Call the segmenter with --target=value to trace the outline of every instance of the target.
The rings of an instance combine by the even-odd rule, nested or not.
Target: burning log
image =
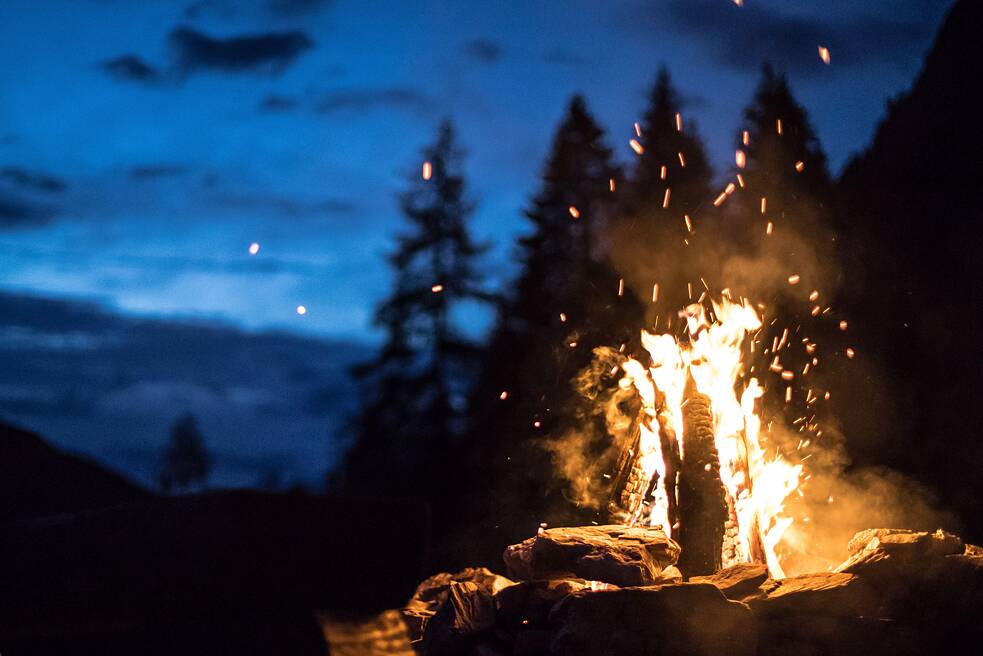
[[[708,396],[697,393],[691,380],[683,409],[683,454],[679,483],[679,527],[677,538],[681,548],[679,567],[685,576],[708,575],[721,569],[724,530],[728,515],[726,493],[720,479],[720,465],[714,438],[713,414]]]

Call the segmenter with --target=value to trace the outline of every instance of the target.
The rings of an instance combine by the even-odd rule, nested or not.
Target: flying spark
[[[422,168],[422,176],[423,180],[430,180],[432,176],[432,164],[428,161],[424,161]]]
[[[257,255],[260,250],[260,244],[256,242],[252,242],[248,247],[248,251],[250,255]]]

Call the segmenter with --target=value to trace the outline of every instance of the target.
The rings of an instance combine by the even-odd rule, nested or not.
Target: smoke
[[[835,255],[835,241],[823,217],[818,213],[780,222],[766,235],[767,220],[736,202],[695,222],[689,233],[681,220],[678,226],[665,225],[665,214],[630,217],[613,225],[608,237],[610,258],[630,289],[647,308],[644,327],[662,333],[681,308],[696,301],[705,288],[714,298],[725,288],[765,309],[766,319],[781,317],[793,330],[795,338],[818,343],[824,357],[803,385],[814,386],[815,391],[844,390],[851,417],[860,412],[869,415],[859,426],[891,425],[890,404],[879,401],[877,391],[864,396],[855,394],[859,384],[876,385],[880,377],[862,358],[846,362],[844,345],[848,339],[839,329],[839,321],[849,319],[839,314],[834,300],[843,280]],[[831,403],[790,405],[784,402],[785,384],[769,374],[759,348],[756,374],[766,386],[765,423],[770,429],[763,437],[764,448],[804,467],[800,488],[787,500],[784,514],[794,519],[778,547],[787,575],[832,569],[848,558],[847,543],[857,531],[880,526],[921,530],[956,529],[957,519],[941,509],[931,490],[886,467],[853,467],[847,446],[851,440],[866,449],[882,440],[862,434],[849,439],[841,431]],[[612,349],[596,349],[595,360],[574,382],[589,409],[581,418],[582,430],[572,430],[549,445],[558,474],[566,481],[575,502],[601,510],[610,494],[610,480],[619,454],[625,450],[639,405],[630,398],[635,392],[605,385],[605,374],[625,360],[625,356]],[[797,372],[814,357],[796,345],[798,355],[782,356],[793,362]],[[809,418],[804,424],[823,424],[820,433],[805,431],[799,414]],[[662,289],[657,302],[651,299],[656,282]],[[598,449],[598,432],[604,433],[606,448]],[[795,274],[797,285],[788,281]]]
[[[834,427],[827,426],[822,438],[809,448],[810,457],[804,461],[803,481],[798,491],[786,503],[785,514],[796,519],[786,531],[779,548],[787,575],[792,575],[832,569],[847,559],[847,542],[859,531],[870,528],[902,528],[929,531],[942,527],[952,531],[958,531],[958,522],[952,514],[941,509],[933,492],[921,484],[885,467],[852,467],[847,451],[845,437]],[[794,460],[802,436],[783,425],[773,424],[772,433],[766,437],[769,443]]]
[[[581,400],[577,412],[577,428],[566,431],[558,438],[545,442],[544,447],[550,452],[556,473],[565,481],[572,500],[577,506],[603,511],[610,493],[610,479],[618,457],[626,444],[638,404],[633,392],[617,385],[623,356],[615,349],[608,347],[598,347],[593,350],[594,358],[572,382]]]

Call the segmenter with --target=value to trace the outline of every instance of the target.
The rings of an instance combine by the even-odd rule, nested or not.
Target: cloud
[[[46,223],[57,213],[53,207],[6,194],[0,189],[0,228],[9,227],[20,227],[41,225]]]
[[[316,104],[316,109],[319,113],[326,114],[341,112],[365,112],[380,108],[426,111],[430,110],[431,102],[427,97],[417,90],[407,87],[390,87],[392,88],[335,90],[322,95]]]
[[[278,94],[268,94],[260,103],[259,107],[261,111],[271,113],[287,112],[297,108],[299,104],[298,100],[292,97]]]
[[[331,460],[330,434],[355,407],[357,396],[346,369],[365,355],[366,345],[337,340],[321,340],[274,333],[249,333],[224,324],[143,319],[109,312],[93,304],[0,292],[0,414],[41,432],[67,448],[80,451],[147,482],[152,482],[162,447],[174,417],[189,411],[199,416],[208,447],[216,458],[218,485],[252,484],[273,462],[291,478],[317,482]]]
[[[543,61],[552,64],[575,67],[583,65],[587,63],[586,59],[575,53],[560,47],[556,47],[547,51],[543,56]]]
[[[176,58],[176,66],[179,72],[186,74],[207,70],[216,70],[228,72],[239,72],[250,71],[277,74],[284,70],[298,57],[314,45],[313,40],[302,31],[272,32],[240,35],[227,38],[212,37],[189,27],[178,27],[169,34],[169,42]]]
[[[494,41],[482,38],[478,38],[469,41],[461,46],[461,52],[467,56],[477,61],[484,63],[493,63],[498,61],[502,55],[502,48],[500,44]]]
[[[65,180],[43,172],[29,171],[19,167],[8,166],[0,169],[0,178],[26,189],[39,192],[55,193],[64,191],[69,186]]]
[[[267,213],[292,218],[313,218],[331,216],[349,216],[358,212],[359,206],[351,200],[342,198],[330,198],[318,200],[302,200],[281,195],[254,193],[226,193],[213,196],[210,201],[213,206],[225,210],[230,210],[237,213],[245,211]]]
[[[136,55],[132,54],[126,54],[114,58],[102,61],[98,65],[106,74],[118,80],[138,82],[149,84],[159,82],[161,78],[161,74],[159,70]]]
[[[148,180],[180,176],[184,175],[190,172],[189,166],[174,164],[150,164],[132,166],[129,170],[129,177],[134,180]]]
[[[670,0],[658,8],[648,7],[640,10],[648,15],[648,21],[641,21],[641,25],[663,22],[673,27],[688,32],[706,44],[717,63],[740,71],[757,71],[763,61],[770,61],[780,68],[804,76],[817,75],[827,70],[840,71],[848,68],[892,61],[902,58],[919,56],[920,48],[912,48],[912,43],[921,43],[934,26],[924,21],[908,21],[862,15],[814,17],[794,15],[757,3],[747,3],[742,7],[716,0]],[[820,60],[817,51],[819,44],[829,48],[833,58],[833,69],[827,69]]]

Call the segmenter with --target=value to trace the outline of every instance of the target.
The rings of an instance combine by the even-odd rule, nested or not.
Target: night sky
[[[466,173],[479,207],[474,219],[475,237],[493,242],[486,268],[499,285],[513,273],[509,257],[557,120],[572,92],[583,92],[624,163],[632,155],[627,143],[659,65],[667,65],[685,99],[685,119],[696,122],[719,169],[730,161],[734,136],[765,59],[787,72],[794,91],[808,109],[835,172],[868,142],[888,100],[909,86],[949,3],[929,0],[746,0],[740,9],[729,0],[515,2],[348,2],[340,0],[140,0],[6,0],[0,4],[0,366],[0,413],[147,481],[168,423],[183,407],[197,412],[219,460],[218,483],[249,483],[270,475],[311,482],[329,462],[331,436],[352,398],[344,368],[375,341],[368,321],[391,278],[383,260],[400,222],[394,197],[419,166],[418,153],[442,117],[453,117],[469,154]],[[192,356],[191,335],[211,330],[213,359]],[[820,62],[817,45],[831,49],[832,66]],[[475,315],[466,321],[477,332],[487,319]],[[262,250],[251,258],[246,249],[255,240]]]

